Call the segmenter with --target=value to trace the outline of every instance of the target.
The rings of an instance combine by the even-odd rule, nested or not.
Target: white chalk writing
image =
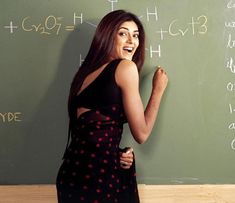
[[[9,122],[18,122],[22,121],[22,113],[20,112],[4,112],[6,113],[0,112],[0,121],[4,123]]]
[[[227,5],[227,8],[232,9],[230,8],[235,8],[235,4],[234,0],[230,0]]]
[[[227,89],[227,91],[231,92],[235,91],[235,83],[229,82],[228,82],[226,87]]]
[[[228,59],[226,67],[232,72],[230,73],[235,73],[235,68],[234,61],[232,57],[229,58],[231,59]]]

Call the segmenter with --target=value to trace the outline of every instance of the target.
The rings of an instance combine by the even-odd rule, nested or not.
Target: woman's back
[[[77,95],[72,102],[75,110],[83,108],[87,110],[82,113],[76,118],[71,127],[71,142],[64,155],[64,161],[60,169],[57,179],[57,191],[61,202],[74,202],[80,200],[87,202],[131,202],[135,203],[139,201],[136,181],[134,163],[130,170],[121,169],[120,164],[119,151],[120,153],[119,145],[121,138],[123,128],[123,124],[126,120],[124,114],[121,91],[115,80],[115,71],[121,60],[114,60],[106,66],[93,82],[92,82]]]

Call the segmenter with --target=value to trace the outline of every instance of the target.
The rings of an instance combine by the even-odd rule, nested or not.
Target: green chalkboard
[[[138,15],[145,27],[147,36],[146,51],[146,60],[141,77],[141,86],[140,91],[145,106],[151,90],[151,80],[154,68],[158,65],[165,67],[169,78],[169,84],[161,104],[159,115],[150,138],[144,145],[136,145],[126,125],[123,136],[122,146],[130,145],[134,148],[136,155],[138,183],[156,184],[235,184],[235,64],[234,60],[235,46],[235,1],[231,0],[220,1],[208,0],[147,0],[143,1],[129,0],[45,0],[41,1],[33,0],[21,0],[15,1],[1,0],[0,7],[0,95],[0,184],[31,184],[54,183],[66,144],[68,123],[67,108],[67,100],[70,84],[75,73],[87,53],[96,27],[102,17],[110,11],[118,9],[126,9]]]

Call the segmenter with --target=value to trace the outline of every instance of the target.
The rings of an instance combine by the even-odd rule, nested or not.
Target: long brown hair
[[[124,10],[117,10],[107,14],[100,22],[97,28],[93,39],[88,53],[83,63],[75,75],[71,85],[68,103],[68,109],[70,120],[74,117],[76,112],[73,106],[72,101],[74,96],[76,96],[80,89],[83,82],[87,75],[96,70],[104,64],[110,60],[110,55],[114,49],[114,43],[116,35],[121,24],[127,21],[134,21],[138,27],[139,33],[139,45],[132,59],[136,64],[138,68],[139,73],[143,65],[145,56],[145,34],[143,26],[137,16],[132,13],[128,12]]]

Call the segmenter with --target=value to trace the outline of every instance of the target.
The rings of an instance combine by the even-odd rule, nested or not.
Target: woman
[[[167,85],[168,80],[164,70],[160,68],[156,70],[153,78],[152,91],[148,104],[145,110],[143,106],[139,92],[139,72],[144,62],[145,42],[145,36],[143,27],[138,18],[134,14],[121,10],[117,10],[106,15],[101,21],[98,26],[89,51],[82,65],[75,76],[71,85],[68,107],[69,112],[70,124],[71,143],[67,147],[64,156],[64,160],[57,177],[57,187],[58,201],[61,203],[79,202],[100,203],[112,203],[116,202],[125,203],[138,203],[139,199],[135,174],[135,163],[128,163],[125,170],[120,165],[120,161],[128,162],[128,154],[132,154],[130,150],[123,156],[119,157],[120,150],[119,145],[122,133],[123,123],[128,122],[130,129],[135,140],[140,144],[145,142],[150,134],[156,119],[162,96]]]

